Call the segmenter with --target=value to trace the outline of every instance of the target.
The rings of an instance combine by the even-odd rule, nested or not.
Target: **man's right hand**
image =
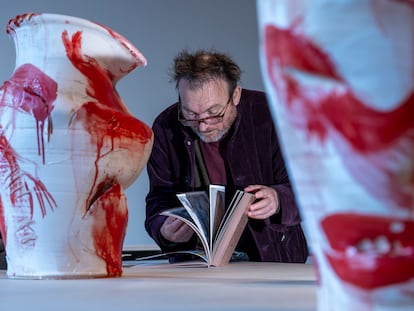
[[[194,233],[190,226],[178,219],[170,216],[166,220],[161,227],[160,232],[165,239],[175,243],[181,243],[188,242],[191,238]]]

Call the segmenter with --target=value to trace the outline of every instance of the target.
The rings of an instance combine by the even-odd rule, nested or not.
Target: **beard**
[[[218,131],[217,131],[215,135],[209,135],[207,136],[197,130],[194,130],[195,132],[202,141],[206,143],[218,142],[220,140],[228,133],[229,129],[227,129],[229,128]]]
[[[230,114],[226,123],[223,128],[218,130],[216,129],[211,130],[203,132],[200,132],[198,128],[193,128],[193,130],[202,141],[206,143],[218,142],[219,141],[228,133],[237,116],[237,112],[238,111],[234,110],[234,113]]]

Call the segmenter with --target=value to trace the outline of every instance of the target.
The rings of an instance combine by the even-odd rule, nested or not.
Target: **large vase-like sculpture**
[[[413,310],[414,303],[414,2],[406,0],[258,0],[257,5],[261,38],[260,52],[263,76],[291,177],[293,181],[311,250],[319,277],[318,310]]]
[[[0,228],[5,242],[9,277],[24,278],[63,278],[120,276],[122,272],[121,252],[127,226],[128,212],[124,190],[137,178],[147,161],[152,145],[152,132],[149,127],[131,115],[115,89],[116,82],[135,68],[146,64],[146,59],[130,42],[111,29],[83,19],[53,14],[25,14],[12,19],[7,26],[7,33],[13,38],[16,48],[16,67],[9,80],[4,83],[0,91]]]

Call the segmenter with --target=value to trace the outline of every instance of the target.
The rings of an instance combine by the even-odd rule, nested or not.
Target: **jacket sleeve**
[[[175,153],[170,149],[174,149],[171,144],[172,139],[170,132],[164,129],[160,120],[156,120],[153,125],[154,139],[154,143],[151,155],[147,164],[147,171],[149,179],[150,188],[146,198],[146,211],[145,228],[148,233],[159,246],[164,253],[182,250],[194,249],[196,242],[195,237],[187,243],[170,243],[162,238],[160,234],[160,228],[167,217],[158,214],[167,209],[173,208],[181,205],[176,196],[176,192],[180,191],[179,186],[179,177],[176,175],[174,165],[178,165]]]
[[[238,187],[243,187],[253,184],[259,184],[269,186],[276,190],[278,194],[280,205],[280,210],[277,214],[265,220],[264,225],[269,226],[269,229],[277,231],[284,231],[285,227],[299,224],[300,220],[299,213],[294,195],[279,142],[275,124],[271,114],[265,93],[260,92],[245,90],[242,97],[243,101],[238,105],[239,115],[235,123],[235,130],[228,147],[227,153],[234,183]]]

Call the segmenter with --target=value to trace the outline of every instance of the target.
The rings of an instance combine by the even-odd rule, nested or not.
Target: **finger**
[[[249,214],[248,215],[248,216],[253,219],[261,219],[259,220],[265,219],[269,217],[270,217],[270,213],[266,212],[266,209],[262,209],[257,211],[247,213]]]
[[[272,203],[271,199],[265,198],[267,199],[262,199],[253,204],[249,207],[248,216],[252,218],[261,219],[263,219],[271,216],[276,213],[276,205]]]
[[[164,223],[161,228],[162,229],[162,233],[168,235],[174,234],[182,225],[184,222],[174,217],[168,217]]]
[[[246,192],[250,192],[253,193],[263,188],[263,186],[261,185],[250,185],[244,188],[245,193]]]
[[[171,216],[167,217],[167,218],[164,223],[166,225],[170,225],[174,223],[175,221],[176,223],[177,218],[173,217],[169,217]]]
[[[186,224],[186,223],[182,221],[177,219],[178,220],[175,225],[176,225],[176,231],[184,230],[185,229],[190,227]]]
[[[183,234],[188,235],[188,233],[193,232],[193,231],[190,226],[183,222],[181,226],[176,230],[177,234]]]
[[[264,208],[269,204],[269,200],[267,199],[261,198],[259,199],[250,205],[249,210],[252,211],[256,211]]]
[[[184,223],[183,224],[183,225],[179,227],[179,228],[174,234],[174,238],[176,242],[187,242],[191,237],[194,233],[194,232],[191,228],[191,227]]]
[[[269,212],[269,207],[268,209],[267,205],[262,205],[264,206],[256,207],[253,209],[251,209],[248,211],[254,215],[261,215],[267,213],[268,210]]]

